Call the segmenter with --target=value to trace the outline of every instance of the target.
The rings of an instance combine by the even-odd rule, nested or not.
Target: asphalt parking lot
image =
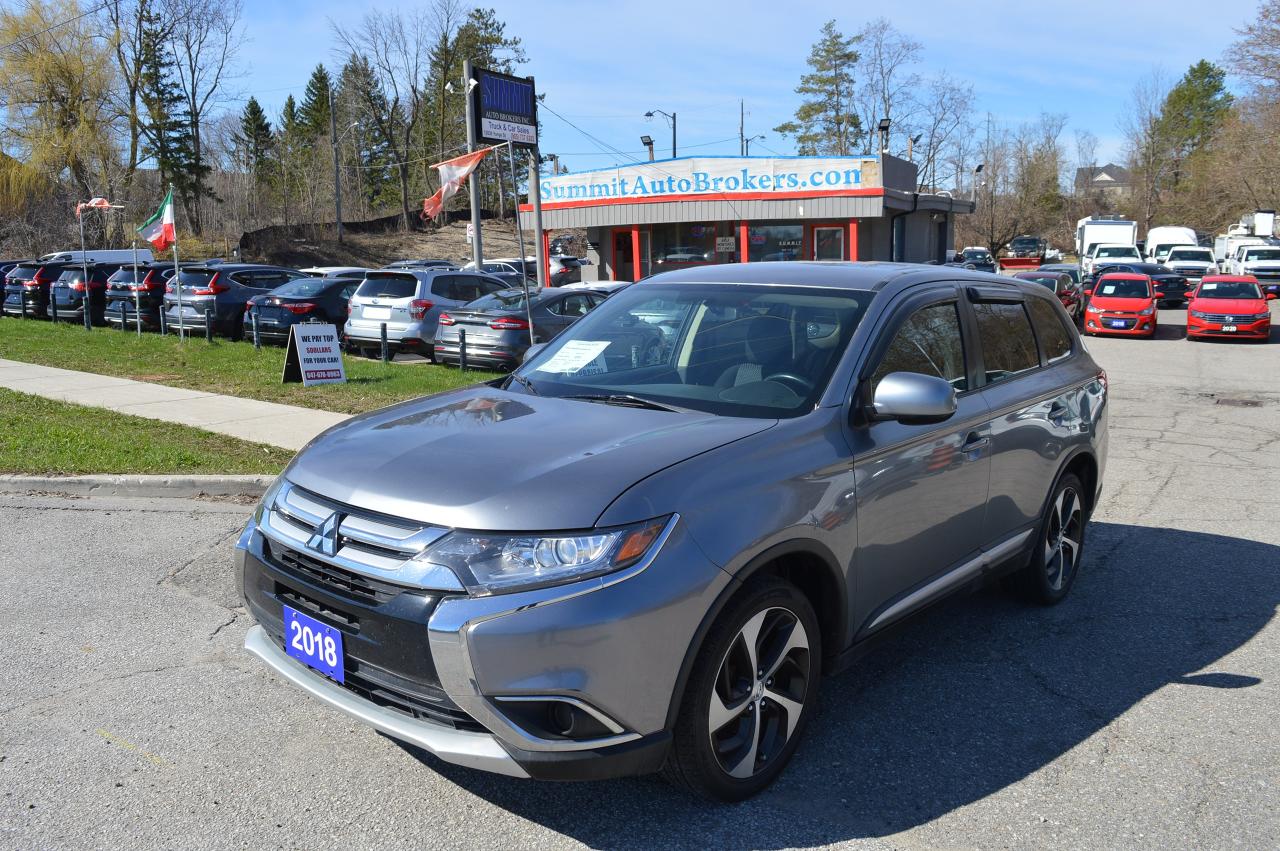
[[[246,626],[231,580],[231,546],[250,507],[226,502],[71,499],[50,495],[0,496],[0,637],[8,663],[0,685],[0,845],[7,847],[335,847],[556,848],[582,844],[599,847],[785,848],[847,843],[872,847],[1280,847],[1280,394],[1280,329],[1267,345],[1186,342],[1180,311],[1163,311],[1157,340],[1090,339],[1088,346],[1110,375],[1113,409],[1105,494],[1089,532],[1086,561],[1071,599],[1054,609],[1027,608],[992,589],[952,601],[911,625],[849,673],[825,683],[819,714],[788,773],[760,798],[727,808],[693,801],[654,779],[571,785],[533,784],[447,766],[381,738],[278,681],[240,649]]]

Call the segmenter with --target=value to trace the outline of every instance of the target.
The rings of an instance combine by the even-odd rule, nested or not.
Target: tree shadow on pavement
[[[810,846],[858,838],[886,836],[924,824],[1013,784],[1065,754],[1150,694],[1163,687],[1250,688],[1260,681],[1249,672],[1213,669],[1220,659],[1246,643],[1270,621],[1280,600],[1280,547],[1210,534],[1094,522],[1089,528],[1088,554],[1070,599],[1055,608],[1030,607],[991,589],[944,603],[899,632],[846,674],[825,680],[817,714],[794,760],[773,788],[751,801],[729,806],[701,802],[652,778],[577,784],[554,784],[515,780],[447,765],[409,746],[407,750],[465,789],[524,818],[592,846],[617,848]]]

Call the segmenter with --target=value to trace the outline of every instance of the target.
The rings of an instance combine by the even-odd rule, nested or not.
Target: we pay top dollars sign
[[[283,370],[282,383],[302,383],[306,386],[346,382],[346,378],[339,340],[335,326],[331,324],[304,323],[292,326]]]

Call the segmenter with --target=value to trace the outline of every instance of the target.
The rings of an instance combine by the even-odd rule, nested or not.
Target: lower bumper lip
[[[259,658],[278,674],[335,709],[394,738],[414,744],[451,763],[519,778],[529,778],[528,774],[503,748],[493,735],[455,730],[443,726],[415,720],[360,699],[336,684],[316,675],[278,648],[260,625],[255,625],[247,632],[244,648]]]

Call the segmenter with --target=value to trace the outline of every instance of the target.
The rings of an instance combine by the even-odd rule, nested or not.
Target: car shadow
[[[1161,688],[1236,689],[1253,687],[1261,681],[1247,670],[1223,670],[1218,661],[1253,638],[1273,617],[1280,599],[1280,547],[1236,538],[1160,528],[1094,522],[1089,528],[1086,562],[1070,598],[1055,608],[1027,606],[992,588],[945,602],[892,637],[847,673],[824,681],[818,712],[792,764],[773,787],[753,800],[727,807],[700,801],[653,778],[574,784],[524,782],[445,764],[411,746],[402,747],[465,789],[524,818],[594,847],[806,847],[858,838],[883,837],[924,824],[1018,782],[1066,753]]]

